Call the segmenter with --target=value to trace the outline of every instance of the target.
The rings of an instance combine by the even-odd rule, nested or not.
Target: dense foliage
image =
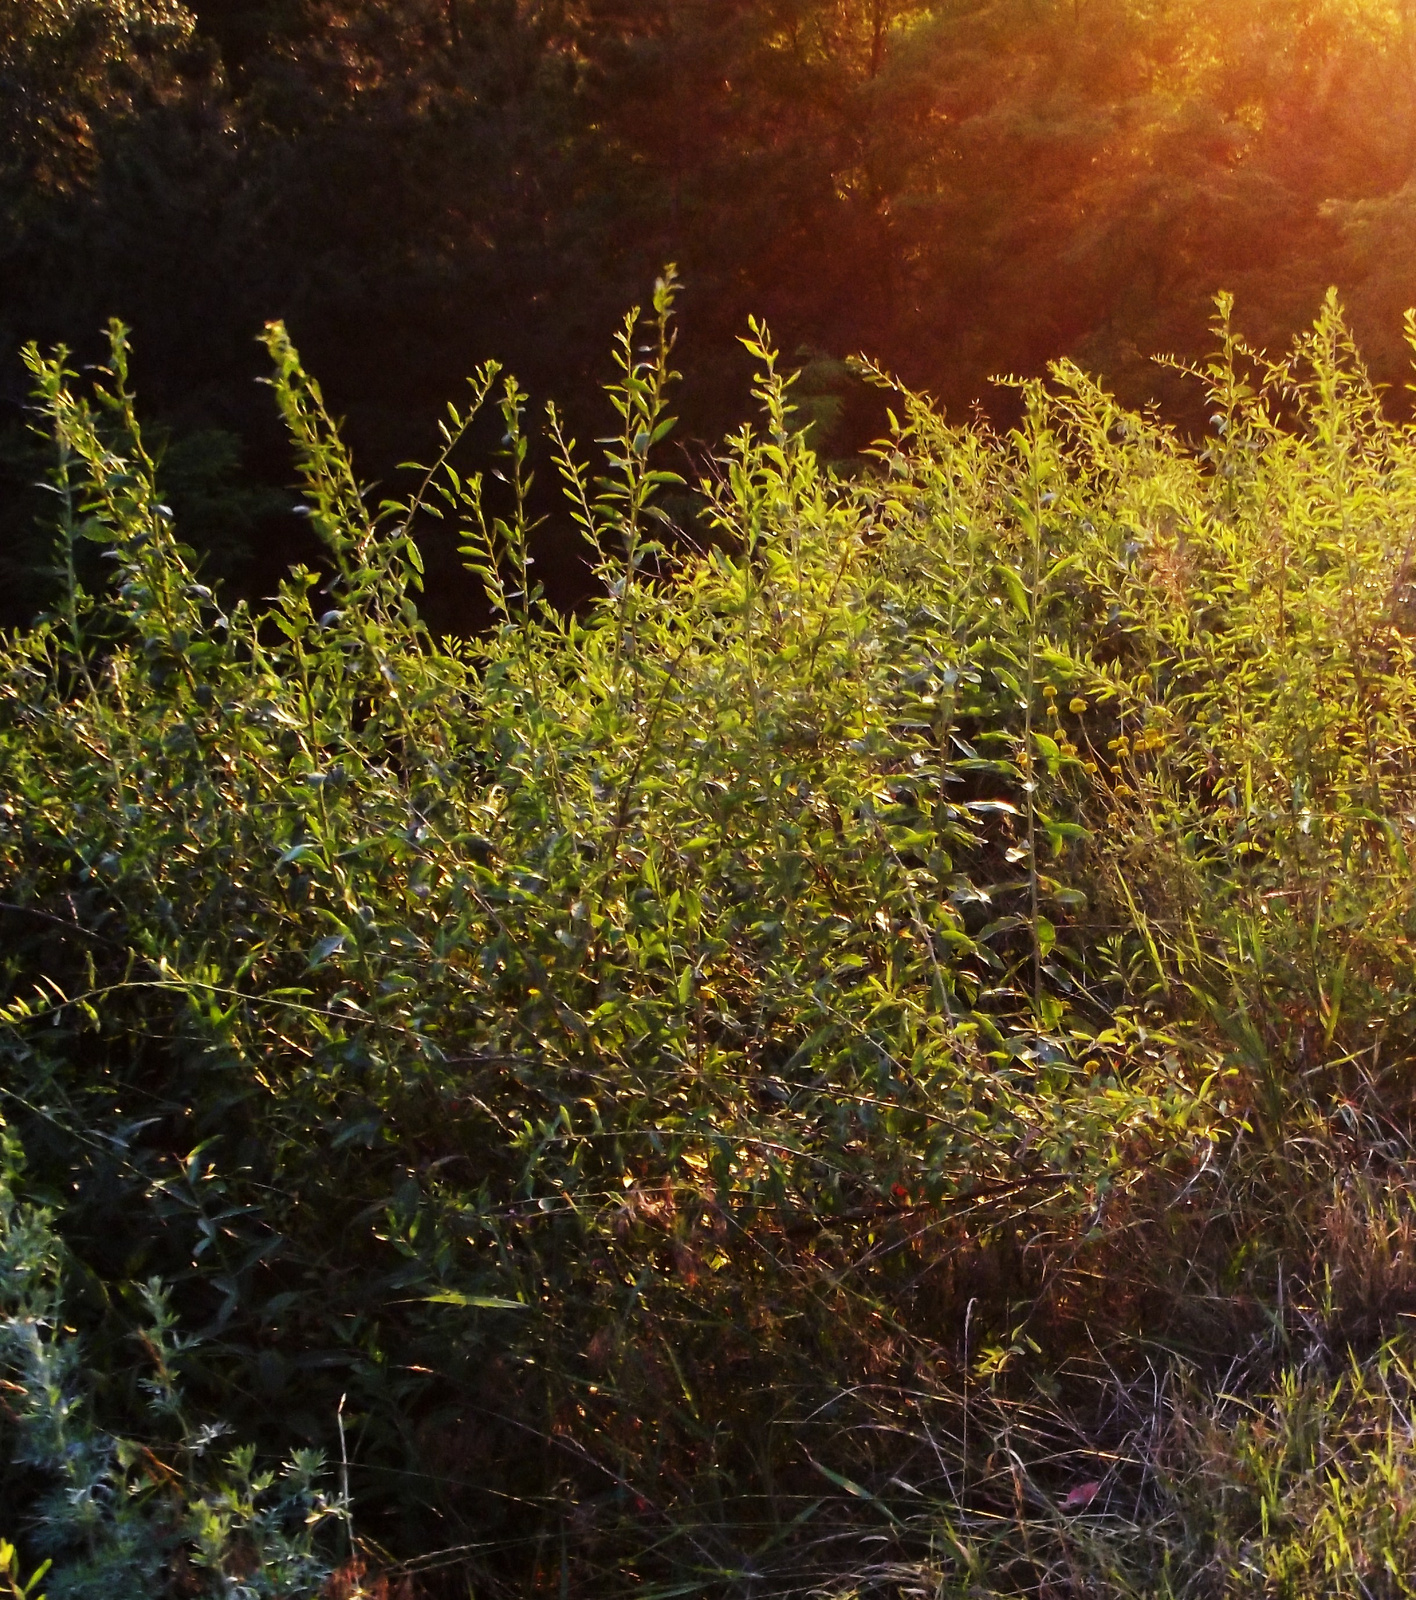
[[[1416,433],[1385,418],[1332,302],[1288,362],[1264,364],[1218,320],[1219,355],[1199,373],[1213,426],[1198,450],[1065,364],[1020,390],[1017,429],[958,428],[872,370],[897,418],[869,473],[840,479],[814,456],[763,329],[750,340],[763,419],[732,437],[704,474],[697,552],[669,524],[673,281],[616,344],[615,434],[591,469],[553,408],[545,422],[565,501],[596,556],[601,597],[577,616],[547,606],[529,564],[528,397],[488,364],[443,422],[440,454],[376,513],[283,327],[266,339],[327,574],[296,570],[270,605],[225,604],[180,542],[133,408],[123,330],[91,383],[32,349],[28,358],[52,447],[62,600],[0,657],[0,858],[4,887],[0,1301],[3,1583],[50,1557],[49,1597],[74,1595],[488,1593],[1402,1594],[1416,1558],[1411,1349],[1416,1162],[1412,1149],[1412,582]],[[419,620],[420,546],[444,539],[481,580],[495,621],[474,643],[439,641]],[[504,434],[491,472],[461,459],[482,408]]]
[[[1160,393],[1177,423],[1201,424],[1193,393],[1149,364],[1152,351],[1199,352],[1213,293],[1235,289],[1252,340],[1277,352],[1307,323],[1328,284],[1341,286],[1379,379],[1405,381],[1399,327],[1413,266],[1413,16],[1407,0],[396,0],[13,0],[0,8],[0,338],[8,398],[23,403],[22,343],[62,341],[99,360],[92,333],[115,313],[134,326],[147,400],[176,441],[205,438],[201,494],[183,491],[194,461],[164,467],[164,490],[199,549],[217,544],[245,594],[267,594],[292,559],[312,560],[279,499],[230,501],[244,469],[269,486],[288,483],[289,461],[250,381],[259,370],[250,337],[268,318],[283,317],[326,383],[371,476],[416,453],[417,423],[489,351],[588,417],[612,320],[664,259],[680,261],[691,289],[688,434],[711,444],[732,424],[748,371],[734,342],[749,312],[768,315],[793,365],[805,364],[826,453],[849,456],[884,423],[838,360],[863,348],[962,416],[980,398],[1006,424],[1016,419],[988,379],[1069,354],[1136,405]],[[43,545],[17,550],[25,517],[7,512],[8,621],[26,621],[46,594]],[[447,569],[427,602],[436,628],[466,631],[471,600]],[[547,586],[568,599],[581,581],[570,541],[547,528]],[[15,497],[34,476],[11,439],[0,472]]]

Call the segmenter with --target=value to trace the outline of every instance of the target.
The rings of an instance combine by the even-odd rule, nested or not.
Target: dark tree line
[[[423,449],[432,412],[478,358],[494,353],[586,418],[613,321],[670,258],[685,275],[687,435],[711,440],[744,409],[746,366],[735,339],[754,310],[804,365],[823,449],[845,455],[865,441],[878,418],[837,359],[862,348],[961,411],[992,398],[988,378],[1071,353],[1135,399],[1194,405],[1184,381],[1150,362],[1153,351],[1200,352],[1213,292],[1234,289],[1243,326],[1261,343],[1281,346],[1337,282],[1382,378],[1402,382],[1401,311],[1416,290],[1416,7],[1310,0],[299,0],[0,0],[0,326],[7,407],[5,560],[13,618],[42,595],[18,345],[63,339],[88,356],[108,315],[134,324],[142,386],[170,434],[167,474],[190,534],[244,586],[265,586],[301,543],[253,336],[265,319],[284,316],[341,413],[370,476]]]

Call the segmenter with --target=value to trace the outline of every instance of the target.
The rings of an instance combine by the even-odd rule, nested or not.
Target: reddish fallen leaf
[[[1097,1481],[1088,1481],[1077,1485],[1069,1491],[1062,1501],[1062,1508],[1067,1511],[1076,1511],[1084,1509],[1092,1502],[1101,1489],[1101,1483]]]

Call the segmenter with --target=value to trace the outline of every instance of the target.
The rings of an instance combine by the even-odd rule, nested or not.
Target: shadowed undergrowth
[[[60,355],[30,359],[54,463],[64,601],[0,660],[4,1182],[0,1278],[9,1578],[52,1556],[48,1594],[1214,1595],[1406,1594],[1416,1562],[1416,1385],[1406,1318],[1416,1311],[1416,1171],[1410,1108],[1416,433],[1386,420],[1332,303],[1285,362],[1244,349],[1220,308],[1208,438],[1196,446],[1116,404],[1072,366],[1020,389],[1025,422],[1007,437],[947,425],[921,396],[894,391],[895,429],[867,475],[839,480],[810,453],[764,331],[754,330],[761,422],[730,440],[701,483],[693,540],[668,520],[688,488],[667,468],[673,281],[617,342],[616,432],[592,471],[552,409],[546,429],[570,513],[596,554],[603,598],[572,618],[543,604],[528,558],[528,400],[489,365],[444,420],[438,460],[376,513],[281,328],[267,336],[326,571],[295,571],[266,608],[229,607],[201,581],[154,486],[115,329],[109,370],[81,386]],[[418,620],[419,540],[453,539],[486,586],[494,624],[470,643],[433,638]],[[480,408],[500,407],[506,443],[485,477],[458,450]]]

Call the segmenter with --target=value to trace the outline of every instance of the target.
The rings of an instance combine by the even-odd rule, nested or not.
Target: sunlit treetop
[[[172,54],[189,43],[196,29],[196,16],[177,0],[0,0],[0,165],[21,169],[46,187],[68,187],[78,179],[91,161],[94,118],[131,108],[140,94],[167,75]]]

